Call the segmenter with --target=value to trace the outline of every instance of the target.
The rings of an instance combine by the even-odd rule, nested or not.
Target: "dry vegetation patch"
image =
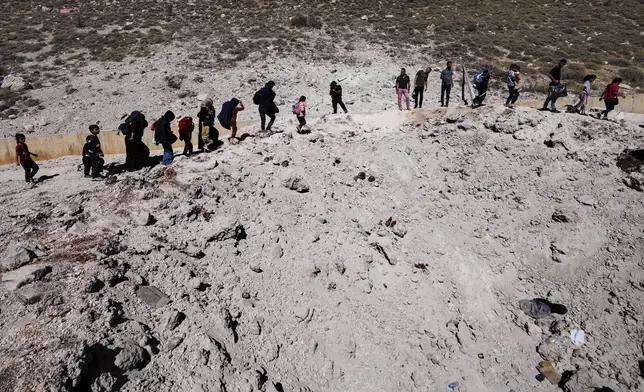
[[[155,50],[154,45],[175,42],[192,47],[189,58],[205,67],[228,67],[259,53],[274,56],[296,53],[311,59],[339,59],[366,42],[388,48],[390,56],[403,57],[408,53],[423,53],[437,60],[449,58],[476,68],[486,59],[492,60],[501,72],[496,73],[499,83],[509,62],[519,63],[524,74],[540,75],[560,58],[568,58],[573,64],[564,71],[566,79],[580,81],[586,72],[604,72],[606,77],[619,74],[631,85],[644,87],[644,34],[644,4],[639,0],[608,1],[592,0],[581,5],[553,0],[536,2],[531,0],[459,2],[404,0],[377,2],[366,0],[325,0],[297,4],[281,1],[240,0],[234,3],[200,0],[187,1],[116,1],[106,0],[80,1],[44,0],[36,3],[19,0],[5,0],[0,5],[3,17],[0,22],[0,77],[17,71],[37,81],[44,68],[83,66],[88,60],[120,61],[129,56],[150,56]],[[70,9],[70,13],[59,13],[62,8]]]

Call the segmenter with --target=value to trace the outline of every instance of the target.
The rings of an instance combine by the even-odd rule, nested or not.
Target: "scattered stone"
[[[279,244],[275,244],[271,252],[271,255],[272,259],[279,259],[283,256],[284,252],[282,246]]]
[[[376,235],[371,235],[369,239],[369,244],[385,258],[390,265],[397,265],[397,259],[394,257],[392,249],[391,240],[384,237],[380,237]]]
[[[172,310],[166,315],[163,329],[167,331],[171,331],[178,327],[183,321],[186,317],[185,314],[177,310]]]
[[[156,221],[153,215],[146,211],[139,211],[141,212],[136,212],[132,214],[132,218],[135,224],[139,226],[148,226],[154,224]]]
[[[9,246],[6,250],[2,257],[2,260],[0,266],[0,271],[10,271],[21,267],[31,262],[37,258],[36,253],[29,247],[22,245],[14,245]]]
[[[321,216],[317,216],[319,217],[316,217],[316,220],[322,224],[326,224],[328,222],[326,218]]]
[[[395,226],[392,228],[393,235],[394,234],[399,237],[402,238],[407,234],[407,229],[401,224],[399,224]]]
[[[252,320],[254,321],[251,321],[248,327],[248,332],[250,335],[259,336],[261,333],[262,329],[261,328],[261,324],[256,320]]]
[[[310,320],[310,317],[312,317],[312,310],[307,307],[299,307],[294,310],[294,314],[295,316],[300,322]]]
[[[462,116],[457,112],[453,111],[449,113],[446,118],[446,122],[452,124],[452,123],[456,123],[463,120]]]
[[[628,187],[635,190],[640,192],[644,192],[644,174],[638,173],[631,173],[628,177],[624,178],[623,183]]]
[[[573,223],[576,217],[574,213],[565,211],[560,209],[555,209],[555,210],[552,215],[552,220],[556,222],[563,223]]]
[[[32,265],[27,265],[15,270],[8,272],[2,274],[1,282],[8,291],[13,291],[29,283],[40,280],[53,270],[49,264],[34,264]]]
[[[196,290],[197,291],[203,291],[210,286],[203,282],[200,278],[196,277],[193,278],[188,281],[188,286],[192,289]]]
[[[148,364],[150,360],[150,355],[145,349],[133,343],[127,343],[119,352],[115,357],[114,364],[119,368],[125,371],[140,370]]]
[[[528,321],[525,325],[526,331],[529,336],[537,338],[541,337],[542,333],[542,329],[538,326],[533,323],[529,322]]]
[[[28,305],[34,304],[38,302],[42,299],[44,293],[41,288],[37,283],[33,283],[22,287],[15,292],[17,297],[23,304]]]
[[[288,189],[293,190],[299,193],[304,193],[309,192],[309,187],[305,180],[298,176],[292,176],[282,181],[283,186]]]
[[[165,351],[169,352],[172,351],[178,347],[182,343],[184,339],[184,335],[178,335],[170,338],[167,342],[165,346]]]
[[[171,301],[169,297],[157,288],[154,286],[141,286],[136,290],[136,294],[145,302],[150,306],[154,308],[159,308],[164,306],[170,303]]]
[[[594,206],[595,204],[595,202],[593,198],[589,195],[581,195],[576,198],[577,201],[583,205],[590,206]]]
[[[251,270],[252,271],[256,273],[262,273],[263,271],[263,270],[259,264],[253,263],[248,265]]]
[[[216,241],[223,241],[231,239],[234,239],[238,241],[246,238],[246,233],[244,228],[236,218],[221,216],[211,220],[210,225],[213,228],[208,230],[211,234],[207,242]]]
[[[91,387],[91,392],[110,392],[114,390],[114,386],[118,380],[110,373],[102,373],[94,382]]]
[[[553,242],[550,246],[552,260],[559,263],[563,263],[566,259],[565,258],[565,254],[566,256],[567,252],[564,247]]]
[[[457,329],[456,336],[459,343],[462,347],[467,348],[471,347],[473,344],[473,338],[472,333],[470,328],[463,320],[458,323]]]

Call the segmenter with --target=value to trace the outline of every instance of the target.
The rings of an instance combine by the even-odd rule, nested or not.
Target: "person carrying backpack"
[[[184,146],[183,155],[190,156],[193,152],[192,136],[194,129],[194,125],[192,117],[187,116],[180,119],[178,125],[179,140],[184,141]]]
[[[84,168],[84,177],[90,177],[90,168],[91,170],[91,176],[94,180],[100,177],[100,173],[103,169],[104,161],[104,156],[98,136],[100,129],[96,123],[89,126],[90,135],[86,136],[86,142],[83,148],[83,156],[82,161]]]
[[[140,111],[133,111],[118,128],[120,132],[124,135],[124,139],[126,150],[126,159],[125,166],[127,171],[132,171],[141,169],[145,160],[149,157],[149,149],[142,141],[145,128],[149,125],[145,117]]]
[[[155,138],[155,142],[162,145],[163,149],[163,164],[167,166],[173,163],[174,155],[172,144],[177,141],[177,137],[172,132],[171,123],[175,118],[173,111],[168,111],[156,121],[154,126]]]
[[[332,101],[333,113],[337,115],[337,108],[339,104],[345,114],[349,112],[348,111],[342,99],[342,95],[343,91],[341,86],[336,81],[332,81],[330,85],[330,94]]]
[[[237,116],[238,112],[245,109],[243,103],[236,98],[233,98],[229,101],[224,103],[220,112],[218,116],[219,121],[223,128],[231,130],[231,135],[229,141],[233,142],[233,140],[238,140],[236,139],[237,127]]]
[[[619,91],[620,89],[620,85],[623,80],[619,77],[613,79],[612,83],[607,86],[604,91],[600,99],[604,101],[606,108],[606,110],[599,113],[597,117],[598,119],[602,118],[606,120],[609,112],[613,110],[619,103],[618,97],[625,97],[624,93]]]
[[[298,120],[299,124],[297,128],[298,133],[303,133],[302,129],[306,124],[306,109],[308,108],[308,104],[305,96],[301,96],[299,100],[293,107],[293,112],[296,116]]]
[[[209,151],[215,147],[218,141],[219,134],[215,126],[216,111],[215,110],[212,99],[207,98],[202,102],[199,113],[197,115],[199,120],[198,139],[198,149],[201,150]],[[205,145],[202,134],[203,127],[207,127],[207,136],[211,141]]]
[[[481,71],[476,74],[473,81],[475,86],[477,90],[477,96],[473,99],[472,106],[477,107],[482,105],[486,97],[487,90],[490,77],[489,67],[486,67]]]
[[[415,87],[412,96],[414,100],[414,109],[418,108],[422,108],[424,92],[427,88],[428,77],[431,71],[431,67],[427,67],[426,70],[419,70],[416,74],[414,83]]]
[[[261,131],[267,130],[270,131],[275,120],[277,114],[279,110],[274,102],[276,95],[273,89],[276,82],[268,81],[265,86],[256,92],[253,98],[253,102],[258,105],[258,109],[261,121]],[[266,127],[266,117],[267,116],[271,119]]]

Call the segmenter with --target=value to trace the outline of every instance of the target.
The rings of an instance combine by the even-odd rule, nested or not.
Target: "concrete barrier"
[[[82,133],[35,136],[26,135],[27,137],[26,142],[29,147],[30,151],[39,155],[35,160],[46,160],[59,158],[65,156],[81,156],[86,137],[90,132]],[[101,131],[99,135],[103,151],[106,155],[115,154],[125,154],[124,136],[115,131]],[[0,164],[15,164],[16,160],[15,147],[16,143],[14,138],[0,139]],[[162,150],[163,147],[154,145],[153,139],[154,133],[147,128],[144,134],[143,142],[149,147],[151,151]],[[250,121],[238,121],[238,136],[241,135],[243,128],[248,127],[254,123]],[[219,130],[220,138],[224,138],[230,136],[230,131],[222,128],[218,125],[215,127]],[[183,141],[178,141],[172,146],[176,149],[183,149],[184,145]],[[196,150],[197,146],[198,134],[193,131],[193,144]],[[178,132],[175,126],[174,133],[178,135]]]
[[[629,95],[624,98],[619,98],[619,104],[615,110],[622,112],[644,114],[644,94],[636,94],[634,95]],[[591,108],[605,108],[604,102],[599,100],[599,97],[591,97],[587,105],[587,110]],[[541,108],[545,100],[545,96],[543,100],[539,101],[520,102],[519,105],[535,108]],[[557,100],[557,106],[561,111],[565,105],[571,104],[574,95],[563,98]]]

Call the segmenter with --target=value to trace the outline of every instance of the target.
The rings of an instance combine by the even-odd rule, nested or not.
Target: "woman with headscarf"
[[[231,100],[223,104],[222,108],[218,116],[219,121],[222,126],[226,129],[231,129],[231,135],[228,141],[236,140],[237,126],[237,113],[245,109],[243,103],[236,98],[232,98]]]
[[[207,152],[218,140],[218,132],[214,125],[216,114],[212,99],[207,98],[202,102],[200,110],[197,116],[199,120],[198,137],[198,150],[204,150],[204,142],[202,132],[203,127],[207,127],[207,136],[211,141],[205,147]]]

